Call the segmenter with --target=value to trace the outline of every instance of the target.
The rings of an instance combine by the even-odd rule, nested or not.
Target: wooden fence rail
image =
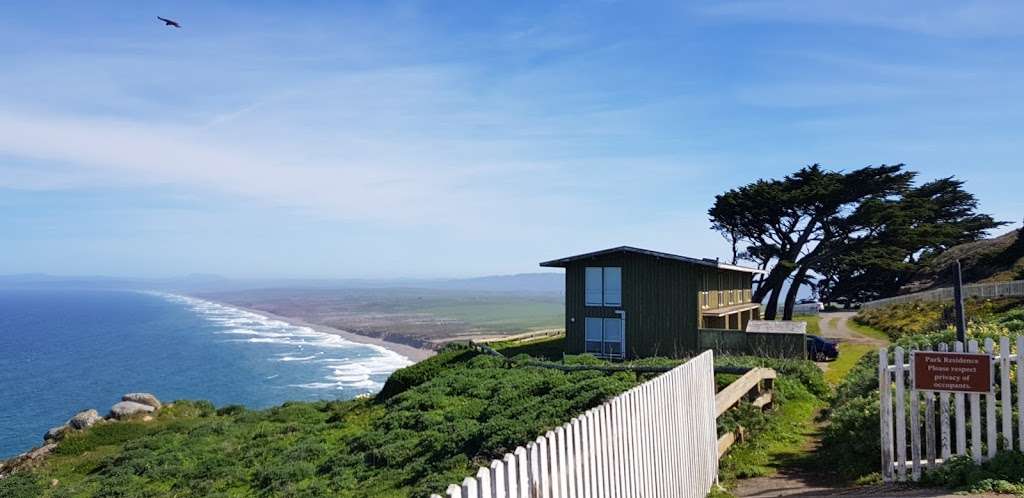
[[[774,380],[777,376],[775,370],[768,368],[754,368],[749,371],[716,394],[715,399],[716,417],[719,417],[742,400],[746,399],[755,407],[770,410],[773,398],[773,388]],[[734,443],[743,439],[745,430],[740,427],[733,431],[722,434],[718,439],[717,446],[717,454],[720,459]]]
[[[1017,281],[971,284],[963,286],[963,298],[991,298],[1024,296],[1024,280]],[[953,287],[942,288],[862,303],[860,308],[867,309],[918,301],[953,301]]]
[[[983,352],[990,354],[995,381],[987,393],[934,392],[914,389],[912,377],[914,370],[912,350],[931,352],[932,348],[917,348],[907,351],[900,347],[893,348],[892,363],[887,348],[879,349],[880,426],[882,478],[887,482],[919,479],[923,471],[937,466],[957,455],[969,455],[977,464],[992,458],[1000,448],[1024,450],[1024,417],[1018,417],[1016,446],[1014,437],[1013,410],[1015,403],[1018,413],[1024,413],[1024,368],[1019,368],[1020,352],[1024,350],[1024,336],[1014,338],[1000,337],[997,346],[991,338],[984,340]],[[939,343],[933,351],[979,352],[979,342],[972,340],[965,345],[959,342],[950,345]],[[1016,393],[1012,389],[1014,369],[1016,377]]]
[[[716,402],[712,351],[707,351],[693,359],[594,408],[484,467],[461,483],[450,485],[444,494],[448,498],[506,498],[675,497],[704,497],[717,480]]]

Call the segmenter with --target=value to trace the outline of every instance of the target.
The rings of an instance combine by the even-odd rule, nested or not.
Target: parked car
[[[796,300],[796,304],[801,305],[812,305],[816,307],[818,312],[824,311],[825,307],[823,303],[816,299],[810,298],[805,299]]]
[[[806,335],[806,341],[808,358],[818,362],[835,360],[839,356],[838,344],[834,341],[829,340],[816,335]]]

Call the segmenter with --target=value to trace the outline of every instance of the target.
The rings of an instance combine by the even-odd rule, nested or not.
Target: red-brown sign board
[[[991,355],[982,353],[964,353],[942,352],[915,351],[911,354],[913,367],[913,388],[919,390],[976,393],[991,393],[993,384],[993,373]]]

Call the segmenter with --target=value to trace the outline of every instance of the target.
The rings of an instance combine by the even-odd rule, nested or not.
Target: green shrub
[[[774,369],[778,374],[795,380],[804,385],[809,392],[819,397],[826,397],[830,390],[822,372],[813,362],[806,360],[769,358],[750,356],[720,356],[715,359],[715,367],[765,367]]]
[[[28,472],[19,472],[0,480],[0,498],[36,498],[42,494],[43,488],[34,475]]]
[[[877,391],[864,396],[847,399],[841,404],[834,404],[828,417],[830,422],[823,430],[822,439],[818,454],[822,461],[822,465],[836,472],[843,477],[852,479],[878,470],[880,449],[879,406]]]
[[[952,304],[948,302],[932,301],[919,301],[861,310],[854,319],[855,322],[884,331],[893,339],[899,339],[903,337],[929,333],[945,329],[954,323]],[[1017,298],[1006,298],[1004,299],[970,299],[965,301],[965,313],[969,320],[976,323],[988,322],[1006,313],[1016,309],[1019,314],[1024,306],[1024,300]]]
[[[992,459],[977,466],[969,456],[955,456],[938,468],[926,471],[922,476],[920,483],[926,486],[937,486],[971,492],[986,492],[1024,494],[1024,454],[1018,451],[1001,451]]]
[[[144,422],[111,422],[98,424],[85,431],[68,433],[58,446],[54,449],[54,453],[60,455],[78,455],[97,448],[103,446],[120,444],[145,435],[149,432],[149,428]]]
[[[853,478],[877,471],[880,448],[878,373],[878,355],[869,353],[859,361],[836,388],[826,415],[831,424],[825,428],[819,453],[823,460],[823,464],[840,472],[844,477]],[[1017,323],[1024,315],[1024,308],[1020,307],[1019,300],[1000,300],[996,301],[972,301],[976,319],[969,324],[968,337],[981,343],[988,337],[998,344],[999,337],[1013,334]],[[952,344],[955,340],[955,330],[949,326],[943,329],[899,335],[893,346],[900,346],[906,349],[935,346],[940,343]],[[890,319],[889,324],[900,320],[910,324],[910,319],[901,318],[901,313],[933,309],[934,303],[891,307],[897,310],[896,319]],[[977,469],[960,469],[961,462],[952,464],[945,472],[976,472]],[[979,482],[988,478],[998,481],[1001,477],[989,475],[985,477],[972,478],[970,482]],[[967,478],[942,477],[948,482],[967,482]],[[1016,377],[1011,375],[1012,392],[1016,392]],[[883,317],[884,313],[869,312],[873,315]],[[1006,460],[1000,460],[995,466],[1003,465]],[[889,360],[894,359],[891,346]]]
[[[464,361],[478,354],[466,346],[457,344],[451,344],[434,356],[430,358],[407,367],[395,371],[388,379],[382,389],[376,396],[377,401],[385,401],[401,393],[426,382],[450,365]]]

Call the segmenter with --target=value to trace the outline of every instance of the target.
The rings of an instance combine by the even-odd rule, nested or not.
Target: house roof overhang
[[[759,269],[723,263],[716,259],[694,258],[668,253],[627,246],[618,247],[547,261],[539,263],[543,267],[565,267],[569,264],[578,261],[614,253],[628,253],[679,261],[686,263],[727,270],[758,274],[762,274],[766,272]]]

